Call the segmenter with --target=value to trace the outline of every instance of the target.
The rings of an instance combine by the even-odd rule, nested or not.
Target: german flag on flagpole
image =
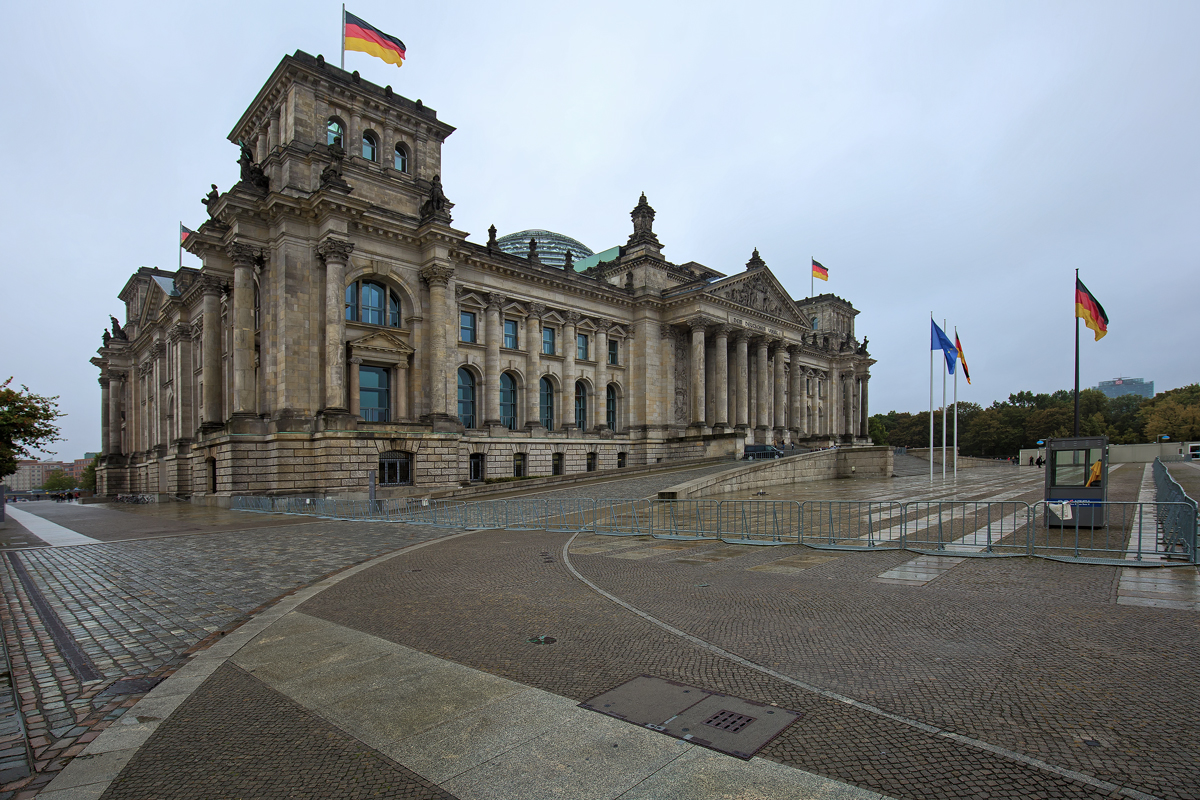
[[[363,52],[381,59],[388,63],[401,67],[406,56],[405,44],[399,39],[383,32],[350,13],[344,11],[344,26],[343,49],[347,50]]]
[[[1081,281],[1077,277],[1075,299],[1075,316],[1084,320],[1086,326],[1095,332],[1095,342],[1107,334],[1108,318],[1102,306]]]
[[[195,235],[197,232],[190,229],[180,223],[180,246],[182,247],[190,236]]]
[[[815,278],[828,281],[828,269],[813,258],[812,261],[812,276]]]
[[[958,358],[961,364],[963,373],[969,385],[971,381],[965,357],[957,332],[955,327],[955,346],[957,350]]]

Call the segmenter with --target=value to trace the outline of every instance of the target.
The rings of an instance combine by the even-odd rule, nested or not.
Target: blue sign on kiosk
[[[1045,498],[1047,511],[1047,525],[1057,527],[1082,527],[1094,528],[1106,526],[1105,505],[1107,499],[1108,437],[1072,437],[1046,440]]]

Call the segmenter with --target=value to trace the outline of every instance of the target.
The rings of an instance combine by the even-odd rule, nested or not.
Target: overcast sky
[[[346,68],[432,107],[456,130],[443,149],[443,180],[457,226],[482,243],[493,222],[502,234],[537,226],[572,236],[597,251],[625,242],[632,228],[628,213],[643,190],[657,212],[655,229],[672,262],[696,261],[728,274],[742,270],[754,247],[794,297],[808,296],[810,256],[829,267],[830,281],[816,286],[853,302],[873,356],[871,412],[918,411],[929,406],[929,313],[959,329],[975,385],[959,385],[959,398],[986,405],[1019,390],[1051,391],[1072,386],[1074,269],[1109,312],[1110,334],[1098,343],[1083,329],[1081,386],[1120,376],[1144,377],[1162,391],[1200,380],[1196,339],[1200,281],[1200,71],[1197,2],[803,2],[408,3],[356,0],[347,9],[406,43],[409,59],[400,69],[361,53],[347,53]],[[300,49],[338,63],[340,3],[11,3],[0,26],[5,78],[0,120],[8,140],[0,213],[4,324],[0,371],[41,394],[60,395],[65,441],[54,449],[66,460],[100,448],[98,370],[89,364],[110,315],[125,316],[116,294],[139,265],[176,269],[178,222],[195,228],[207,218],[200,200],[212,182],[224,190],[237,180],[237,148],[224,138],[282,57]]]

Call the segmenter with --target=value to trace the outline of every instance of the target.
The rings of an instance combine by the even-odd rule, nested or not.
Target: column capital
[[[728,338],[729,334],[735,329],[731,326],[727,324],[719,324],[713,327],[712,334],[718,338],[723,337]]]
[[[769,347],[773,356],[777,356],[782,353],[787,352],[787,343],[781,340],[775,339],[769,341]]]
[[[487,295],[487,303],[486,307],[488,311],[498,311],[507,300],[506,296],[502,294],[493,292]]]
[[[334,261],[345,263],[348,259],[355,246],[351,242],[339,239],[331,238],[327,238],[320,242],[317,247],[318,256],[325,262]]]
[[[109,384],[109,377],[102,375],[98,377],[98,382],[101,387],[107,388]]]
[[[795,343],[788,343],[786,347],[789,354],[794,358],[798,357],[803,351],[802,345]]]
[[[574,326],[582,319],[582,315],[578,312],[574,311],[567,311],[563,316],[566,324]]]
[[[349,363],[356,365],[362,365],[364,362],[361,357],[353,357],[349,359]]]
[[[596,328],[597,333],[601,333],[607,335],[608,331],[612,328],[615,323],[611,320],[607,319],[602,319],[597,321]]]
[[[437,285],[444,286],[448,285],[449,281],[454,275],[454,270],[452,266],[441,264],[432,264],[425,267],[420,270],[420,276],[424,281],[431,286]]]
[[[744,342],[749,343],[752,337],[749,331],[743,328],[734,328],[733,330],[735,343],[739,343]]]
[[[691,331],[701,330],[705,330],[717,324],[717,320],[702,314],[688,319],[685,323]]]
[[[664,340],[675,341],[677,337],[677,329],[672,325],[664,323],[660,325],[660,334]]]
[[[108,371],[108,378],[111,380],[120,382],[127,380],[127,372],[123,370],[115,370],[110,368]]]
[[[226,245],[226,253],[229,259],[233,262],[235,267],[252,267],[257,253],[255,248],[240,242],[234,242]]]
[[[543,303],[528,303],[526,307],[529,317],[540,319],[546,314],[547,310],[546,306]]]
[[[167,329],[167,341],[173,344],[188,334],[189,330],[189,326],[185,323],[180,322],[173,325]]]
[[[226,284],[214,276],[207,274],[203,274],[198,281],[203,295],[213,295],[223,293],[227,288]]]

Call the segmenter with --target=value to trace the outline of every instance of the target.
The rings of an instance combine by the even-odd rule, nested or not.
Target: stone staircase
[[[930,461],[905,454],[894,454],[893,475],[897,477],[929,476]]]

